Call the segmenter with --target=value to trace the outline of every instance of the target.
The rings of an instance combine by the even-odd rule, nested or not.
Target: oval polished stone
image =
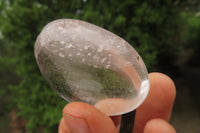
[[[62,97],[69,102],[76,101],[82,101],[93,105],[110,116],[123,114],[131,111],[137,108],[144,100],[148,93],[149,89],[148,73],[146,67],[138,53],[124,40],[116,35],[104,29],[89,23],[83,21],[71,19],[61,19],[52,22],[46,25],[38,37],[35,44],[35,57],[41,72],[52,88]]]

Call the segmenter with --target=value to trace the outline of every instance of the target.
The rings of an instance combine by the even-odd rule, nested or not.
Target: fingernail
[[[65,114],[64,117],[65,122],[68,126],[70,129],[72,133],[91,133],[90,129],[86,121],[86,120],[79,118],[77,118],[67,114]]]

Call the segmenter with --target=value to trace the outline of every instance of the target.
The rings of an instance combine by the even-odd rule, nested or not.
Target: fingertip
[[[164,74],[155,72],[157,73],[150,73],[149,75],[150,89],[149,93],[147,97],[140,107],[137,108],[135,122],[134,131],[143,132],[144,127],[147,122],[152,119],[156,118],[160,118],[165,120],[168,121],[170,120],[172,110],[175,98],[176,92],[175,86],[174,83],[171,78],[170,78]]]
[[[171,125],[165,121],[161,119],[153,119],[148,122],[147,123],[145,126],[144,131],[144,133],[176,133],[176,132],[172,125]]]
[[[85,103],[79,102],[72,102],[65,106],[63,110],[63,114],[64,122],[62,123],[66,123],[69,127],[70,128],[74,128],[69,130],[74,131],[80,132],[79,131],[79,130],[83,131],[82,128],[86,131],[84,132],[93,133],[109,132],[116,133],[117,131],[117,130],[114,124],[110,118],[105,114],[93,106]],[[76,128],[78,125],[79,129]],[[62,124],[61,122],[60,125]],[[75,125],[76,127],[73,126]],[[60,128],[62,128],[61,126]]]
[[[80,132],[85,133],[90,133],[91,131],[91,130],[86,118],[90,116],[90,105],[85,104],[83,103],[77,102],[73,102],[66,105],[63,110],[63,116],[60,122],[59,127],[59,133],[76,133]]]
[[[168,76],[162,73],[156,72],[151,73],[149,74],[149,78],[151,86],[151,88],[154,88],[154,86],[159,87],[163,87],[161,88],[166,89],[167,92],[170,92],[170,97],[171,95],[170,99],[175,99],[176,93],[176,88],[174,83],[172,79]]]
[[[58,133],[71,133],[70,128],[66,123],[64,120],[64,119],[63,117],[60,121],[60,123],[58,129]]]
[[[152,101],[160,101],[154,104],[154,106],[157,106],[157,109],[161,108],[162,110],[167,109],[165,110],[172,109],[174,101],[175,101],[176,93],[176,89],[175,85],[173,81],[170,77],[166,75],[161,73],[155,72],[156,73],[151,73],[149,74],[150,86],[150,93],[151,93],[147,100]],[[170,114],[167,119],[165,120],[169,120]],[[152,100],[149,100],[150,99]]]
[[[85,118],[91,115],[91,110],[92,112],[93,108],[91,105],[85,103],[79,102],[72,102],[68,104],[64,107],[63,112],[63,116],[68,115],[69,115],[80,118]]]

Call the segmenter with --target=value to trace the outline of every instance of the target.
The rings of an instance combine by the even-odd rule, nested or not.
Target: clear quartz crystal
[[[114,34],[104,29],[89,23],[83,21],[71,19],[61,19],[52,22],[46,25],[38,37],[35,44],[35,56],[41,72],[52,88],[62,97],[69,102],[76,101],[81,101],[93,105],[105,113],[110,116],[123,114],[131,111],[135,109],[143,102],[147,95],[149,90],[148,72],[141,58],[138,54],[126,41]]]

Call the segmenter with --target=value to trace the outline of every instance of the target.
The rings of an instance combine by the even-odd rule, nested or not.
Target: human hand
[[[173,105],[175,98],[176,93],[175,86],[173,82],[170,78],[163,74],[159,73],[150,73],[149,76],[150,85],[150,89],[149,93],[147,97],[140,107],[137,108],[136,112],[134,129],[133,133],[176,133],[175,129],[168,123],[170,118]],[[99,110],[92,106],[88,104],[79,102],[73,102],[65,106],[63,110],[63,117],[61,120],[59,127],[59,133],[117,133],[120,123],[121,116],[108,117],[108,116]]]

